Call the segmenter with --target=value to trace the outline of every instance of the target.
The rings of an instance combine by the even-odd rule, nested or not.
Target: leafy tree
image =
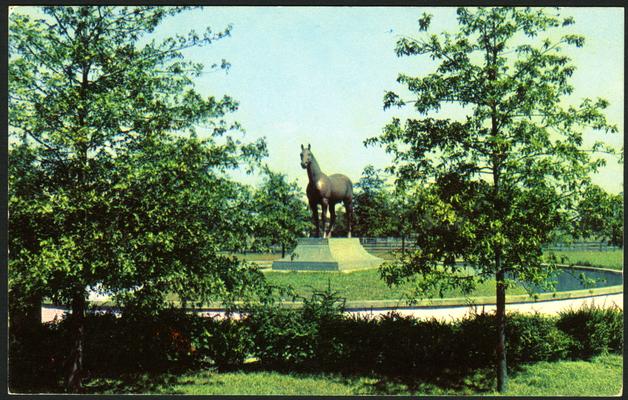
[[[402,253],[406,249],[406,239],[411,236],[413,215],[411,205],[412,199],[405,190],[400,187],[392,188],[386,181],[383,171],[370,165],[363,169],[362,178],[355,184],[356,190],[354,197],[355,230],[358,236],[367,237],[393,237],[402,239]]]
[[[355,184],[356,192],[354,196],[354,209],[355,225],[354,232],[356,236],[369,237],[381,237],[390,236],[393,231],[394,211],[391,199],[391,193],[387,186],[381,170],[376,169],[371,164],[364,168],[361,179]]]
[[[204,97],[194,90],[192,79],[203,71],[202,65],[183,60],[182,50],[209,44],[230,34],[230,27],[221,32],[195,32],[158,41],[149,36],[164,19],[184,11],[183,7],[130,7],[86,6],[78,7],[44,7],[41,19],[14,12],[9,21],[9,119],[12,144],[10,151],[10,248],[9,285],[13,305],[46,297],[72,308],[73,350],[68,357],[67,388],[79,391],[82,373],[84,317],[89,289],[113,295],[120,303],[159,306],[168,292],[203,303],[212,296],[229,298],[253,289],[262,277],[219,252],[241,239],[237,226],[252,224],[251,217],[239,213],[240,187],[226,178],[225,172],[243,164],[253,167],[266,152],[264,141],[244,144],[236,137],[238,124],[228,122],[226,115],[238,107],[232,98]],[[205,139],[196,138],[196,128],[204,128]],[[229,67],[225,60],[212,69]]]
[[[406,86],[411,99],[390,91],[384,97],[384,107],[412,105],[419,116],[405,121],[395,118],[385,127],[381,136],[367,140],[366,144],[380,144],[395,157],[390,170],[397,174],[398,184],[421,184],[415,203],[421,224],[415,233],[419,250],[381,268],[381,275],[390,283],[411,279],[416,273],[423,276],[419,294],[424,295],[455,286],[469,290],[478,282],[492,278],[496,280],[497,347],[497,390],[505,391],[507,383],[505,341],[505,294],[513,278],[523,282],[544,283],[556,267],[542,264],[541,246],[574,203],[581,188],[589,181],[589,177],[604,161],[592,159],[592,152],[603,149],[604,145],[598,142],[588,149],[583,147],[583,128],[588,126],[598,131],[616,132],[618,128],[607,123],[603,111],[608,101],[584,99],[579,105],[568,105],[565,98],[574,91],[568,81],[575,67],[561,49],[566,46],[582,47],[585,39],[579,35],[554,33],[575,21],[542,9],[497,7],[457,10],[459,29],[455,34],[430,35],[417,39],[406,37],[397,40],[396,51],[398,56],[423,55],[437,63],[435,72],[422,77],[400,74],[397,81]],[[444,117],[439,111],[445,104],[459,108],[466,115],[456,120]],[[419,31],[427,31],[432,16],[424,14],[419,20]],[[474,269],[472,274],[459,260]]]
[[[256,247],[267,249],[274,245],[281,245],[283,257],[285,254],[285,249],[294,246],[297,238],[302,237],[311,225],[307,204],[302,200],[304,195],[295,182],[287,182],[284,174],[276,173],[265,167],[263,171],[265,176],[261,187],[255,191],[253,203],[253,211],[256,215],[257,224],[254,228],[253,235],[257,241]]]
[[[610,245],[623,246],[623,193],[615,195],[607,193],[603,189],[596,185],[591,185],[584,193],[583,197],[576,207],[577,213],[576,220],[574,226],[575,231],[574,235],[582,238],[592,236],[596,236],[603,240],[607,240]]]

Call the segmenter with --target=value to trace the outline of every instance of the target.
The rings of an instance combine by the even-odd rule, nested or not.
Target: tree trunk
[[[285,256],[285,244],[282,243],[281,248],[281,255],[283,259]]]
[[[402,250],[401,248],[402,254],[405,254],[405,235],[402,235]]]
[[[77,292],[72,300],[71,309],[72,307],[71,323],[73,338],[73,347],[70,354],[68,369],[68,375],[66,381],[66,389],[71,392],[77,393],[82,390],[83,362],[84,329],[85,321],[85,311],[86,305],[85,294],[82,290]]]
[[[506,322],[505,307],[506,307],[505,300],[506,289],[505,286],[505,275],[501,265],[500,254],[496,253],[496,263],[498,267],[498,271],[496,275],[496,306],[497,340],[496,354],[497,362],[497,391],[501,393],[505,392],[507,389],[507,382],[508,378],[507,373],[507,366],[505,342],[505,326]]]

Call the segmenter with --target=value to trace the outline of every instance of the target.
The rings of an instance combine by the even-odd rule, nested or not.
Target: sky
[[[232,36],[184,53],[189,59],[210,65],[224,59],[231,63],[230,70],[203,74],[195,81],[200,94],[219,96],[227,94],[240,102],[239,110],[230,117],[243,125],[248,139],[266,138],[269,154],[266,161],[271,169],[285,174],[305,189],[308,177],[299,165],[300,144],[310,145],[323,171],[328,174],[343,173],[356,182],[365,166],[372,163],[377,169],[390,165],[391,159],[382,148],[362,145],[365,139],[379,135],[384,127],[394,116],[405,117],[412,116],[411,109],[383,111],[383,96],[386,91],[403,89],[396,81],[398,73],[421,76],[433,71],[435,64],[426,57],[397,57],[394,52],[395,42],[402,36],[420,37],[417,20],[424,11],[433,15],[430,33],[455,32],[457,28],[455,7],[215,7],[187,11],[164,21],[155,33],[159,38],[194,29],[200,33],[208,26],[217,31],[233,24]],[[574,16],[576,23],[569,30],[586,36],[585,47],[578,49],[565,48],[577,67],[571,81],[576,88],[570,100],[577,104],[584,97],[603,97],[611,102],[606,116],[620,128],[620,133],[612,136],[588,132],[587,141],[603,140],[619,148],[623,145],[624,25],[622,8],[587,8],[561,8],[561,16]],[[609,158],[608,166],[592,179],[612,194],[623,191],[623,165]],[[257,184],[260,178],[236,172],[235,177],[243,182]],[[454,117],[461,114],[458,110],[445,107],[444,111]]]

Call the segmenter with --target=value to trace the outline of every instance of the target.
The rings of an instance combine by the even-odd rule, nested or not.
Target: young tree
[[[130,7],[84,6],[80,7],[44,7],[41,19],[15,11],[9,19],[9,111],[11,145],[10,154],[10,289],[14,302],[45,297],[71,307],[74,346],[68,358],[67,388],[77,391],[81,385],[84,319],[89,288],[111,294],[122,303],[132,301],[155,306],[162,304],[166,293],[175,293],[202,302],[215,295],[224,297],[253,288],[259,277],[232,259],[221,256],[218,251],[240,239],[236,226],[252,224],[236,208],[241,199],[237,185],[225,178],[225,171],[245,163],[256,164],[265,153],[264,141],[244,145],[229,132],[239,127],[228,122],[225,116],[238,107],[232,98],[203,97],[194,90],[192,79],[202,73],[202,65],[183,60],[182,50],[207,44],[229,35],[230,31],[195,33],[153,41],[149,36],[163,20],[186,9],[179,7]],[[207,139],[196,139],[195,128],[205,128]],[[211,68],[227,68],[225,61]]]
[[[390,170],[396,172],[399,182],[423,183],[415,203],[422,222],[416,234],[419,250],[380,271],[389,284],[419,274],[423,275],[422,288],[431,293],[454,285],[470,291],[476,282],[492,278],[496,279],[497,357],[497,390],[504,392],[507,382],[505,340],[505,294],[511,279],[540,284],[546,281],[554,267],[542,264],[541,247],[554,227],[561,221],[564,209],[572,207],[578,192],[603,161],[591,159],[591,152],[602,149],[601,143],[583,149],[583,127],[589,126],[598,131],[617,132],[617,127],[608,124],[602,111],[608,104],[604,99],[584,100],[578,105],[566,105],[565,98],[574,90],[567,80],[576,68],[562,51],[563,46],[583,46],[584,38],[572,34],[558,35],[555,31],[575,22],[542,9],[496,7],[498,8],[457,9],[459,31],[415,39],[403,38],[396,43],[397,56],[424,55],[437,63],[436,72],[420,77],[399,74],[398,81],[410,91],[411,100],[390,91],[384,97],[385,108],[412,103],[421,118],[409,118],[403,124],[397,117],[385,127],[381,136],[367,140],[366,144],[380,144],[395,157]],[[458,121],[443,117],[438,111],[445,104],[456,104],[467,114]],[[424,14],[419,20],[419,31],[428,30],[431,16]],[[472,275],[458,260],[474,269]]]
[[[303,201],[304,195],[295,182],[287,182],[284,174],[276,173],[265,167],[263,171],[265,175],[263,183],[255,192],[252,209],[256,216],[257,222],[252,233],[257,243],[262,249],[267,249],[274,245],[281,245],[283,258],[286,249],[295,245],[297,238],[302,237],[311,225],[307,204]]]
[[[394,230],[393,224],[395,219],[391,193],[388,189],[381,170],[376,169],[371,164],[364,168],[361,179],[355,184],[354,205],[354,215],[355,221],[354,232],[357,237],[379,237],[390,236]]]
[[[596,185],[591,185],[584,193],[583,197],[577,205],[576,209],[577,214],[574,226],[574,236],[581,237],[585,237],[596,236],[612,245],[619,246],[623,246],[623,193],[615,195],[607,193],[603,189]]]

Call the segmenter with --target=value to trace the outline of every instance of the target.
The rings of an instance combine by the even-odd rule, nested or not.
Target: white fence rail
[[[417,246],[412,239],[408,238],[404,239],[391,237],[380,238],[366,237],[359,238],[359,239],[364,248],[370,252],[386,252],[397,251],[403,249],[409,250],[413,249]],[[578,241],[580,242],[560,243],[554,243],[543,246],[543,250],[562,251],[611,251],[621,249],[621,247],[610,245],[605,242],[590,242]],[[281,253],[282,250],[280,245],[272,246],[271,253]],[[247,250],[246,253],[253,252]],[[286,249],[288,252],[290,249]]]

